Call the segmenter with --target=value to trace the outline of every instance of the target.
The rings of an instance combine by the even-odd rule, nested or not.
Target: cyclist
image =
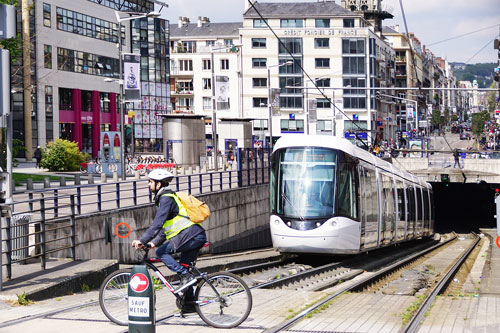
[[[190,221],[186,210],[174,192],[167,188],[174,176],[171,172],[163,169],[155,169],[149,173],[149,188],[155,195],[154,201],[158,209],[152,224],[142,236],[139,240],[134,240],[131,245],[137,248],[142,248],[144,244],[148,244],[153,248],[157,247],[156,254],[168,268],[179,275],[180,285],[176,291],[179,292],[185,289],[184,295],[186,300],[190,300],[193,295],[193,288],[189,287],[196,282],[193,275],[184,267],[180,263],[189,264],[196,260],[199,250],[205,243],[207,238],[205,231],[201,226]],[[180,262],[179,264],[172,256],[173,253],[180,253]],[[191,312],[194,307],[188,307],[181,309],[185,312]]]

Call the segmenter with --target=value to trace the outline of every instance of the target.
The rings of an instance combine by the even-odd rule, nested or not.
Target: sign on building
[[[272,111],[273,115],[280,115],[280,89],[278,88],[272,88],[271,91],[271,101]]]

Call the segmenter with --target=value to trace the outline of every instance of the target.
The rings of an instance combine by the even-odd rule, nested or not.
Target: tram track
[[[392,264],[386,267],[369,274],[365,277],[353,282],[346,282],[336,287],[333,293],[312,305],[309,306],[293,317],[265,331],[267,333],[285,331],[289,329],[296,330],[296,324],[303,319],[319,309],[327,307],[334,300],[347,293],[361,293],[372,294],[387,285],[392,276],[400,275],[402,271],[406,270],[413,266],[422,258],[431,258],[442,249],[452,245],[457,237],[455,236],[441,243],[432,246],[410,256],[403,258]],[[479,237],[475,235],[476,239],[461,255],[456,258],[450,268],[435,281],[431,281],[431,287],[424,293],[425,297],[422,298],[417,310],[411,314],[411,318],[407,325],[403,328],[403,332],[415,332],[416,329],[438,293],[443,290],[453,278],[454,275],[476,246],[479,241]]]

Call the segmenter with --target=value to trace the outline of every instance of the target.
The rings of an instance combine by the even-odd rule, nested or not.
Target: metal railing
[[[2,249],[0,259],[1,267],[5,266],[8,280],[12,278],[12,265],[34,259],[40,260],[41,269],[45,271],[47,259],[53,253],[70,250],[70,257],[75,260],[76,246],[75,221],[78,216],[86,215],[126,208],[153,202],[153,195],[149,189],[147,179],[129,181],[70,186],[48,189],[33,190],[16,196],[14,202],[10,204],[12,215],[5,218],[0,231],[0,243]],[[263,150],[238,150],[237,163],[238,167],[233,170],[176,176],[170,186],[173,191],[185,191],[191,194],[206,194],[235,188],[269,183],[269,171],[267,155]],[[2,278],[2,269],[0,269],[0,291]],[[55,236],[61,234],[65,236]]]

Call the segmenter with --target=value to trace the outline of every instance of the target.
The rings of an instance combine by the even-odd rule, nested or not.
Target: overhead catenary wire
[[[366,131],[366,129],[363,129],[356,123],[346,114],[341,109],[337,107],[329,97],[325,95],[318,85],[316,83],[304,69],[300,63],[298,62],[282,40],[271,27],[267,21],[257,9],[254,4],[251,0],[247,0],[250,5],[255,11],[262,20],[277,39],[281,47],[283,47],[293,60],[295,65],[299,67],[302,73],[306,75],[310,82],[312,82],[315,88],[318,89],[323,97],[329,101],[332,106],[333,104],[336,110],[337,110],[348,119],[351,120],[352,124],[356,126],[360,131]],[[358,138],[357,133],[355,133],[355,137],[368,149],[369,149],[368,145],[362,140]]]
[[[491,45],[492,41],[493,43],[495,39],[500,36],[500,35],[498,36],[497,36],[491,40],[486,43],[483,47],[467,60],[465,63],[466,64],[470,61],[477,55],[485,48],[489,45]]]
[[[500,26],[500,24],[496,24],[494,25],[477,30],[470,32],[457,36],[449,38],[436,42],[428,44],[426,45],[429,46],[430,46],[445,42],[455,39],[459,38],[472,34],[483,31],[489,29],[499,26]]]

